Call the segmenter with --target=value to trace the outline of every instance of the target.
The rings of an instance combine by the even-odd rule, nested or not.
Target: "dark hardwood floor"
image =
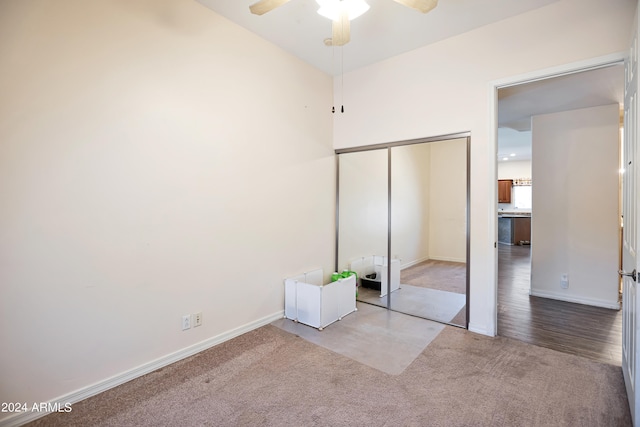
[[[621,362],[621,346],[622,334],[621,311],[537,297],[529,296],[530,280],[530,246],[513,246],[501,244],[498,251],[498,335],[515,339],[536,345],[620,366]]]

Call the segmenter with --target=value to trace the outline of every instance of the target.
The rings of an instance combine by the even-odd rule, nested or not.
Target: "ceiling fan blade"
[[[348,18],[348,14],[346,10],[343,10],[337,20],[334,20],[332,24],[332,46],[342,46],[350,41],[350,22]]]
[[[258,15],[262,15],[286,3],[291,0],[261,0],[254,4],[249,7],[251,12],[252,13]]]
[[[393,0],[396,2],[403,5],[421,12],[426,13],[430,11],[436,7],[438,3],[438,0]]]

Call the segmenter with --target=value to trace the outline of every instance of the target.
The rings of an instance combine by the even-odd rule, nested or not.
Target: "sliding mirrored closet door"
[[[467,134],[352,149],[348,152],[338,151],[338,195],[337,264],[339,268],[355,271],[359,278],[358,300],[416,316],[464,327],[468,325],[468,162],[469,138]]]
[[[467,165],[467,138],[456,139],[401,146],[391,148],[391,247],[392,261],[400,265],[400,289],[392,294],[390,309],[421,317],[466,327],[467,261],[466,257]]]

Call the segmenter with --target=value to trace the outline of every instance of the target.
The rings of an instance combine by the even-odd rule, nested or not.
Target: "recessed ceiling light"
[[[510,155],[511,157],[515,157],[516,155],[516,153],[511,153]]]
[[[502,160],[505,161],[509,160],[509,158],[507,157],[503,157]]]

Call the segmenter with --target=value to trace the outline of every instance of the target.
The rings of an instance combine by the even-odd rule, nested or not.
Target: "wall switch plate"
[[[191,315],[183,315],[182,318],[182,331],[187,330],[191,328]]]
[[[561,283],[560,281],[561,288],[566,289],[567,289],[569,285],[568,278],[568,274],[564,273],[561,276]]]
[[[202,325],[202,312],[198,312],[193,315],[194,321],[194,327],[197,327]]]

